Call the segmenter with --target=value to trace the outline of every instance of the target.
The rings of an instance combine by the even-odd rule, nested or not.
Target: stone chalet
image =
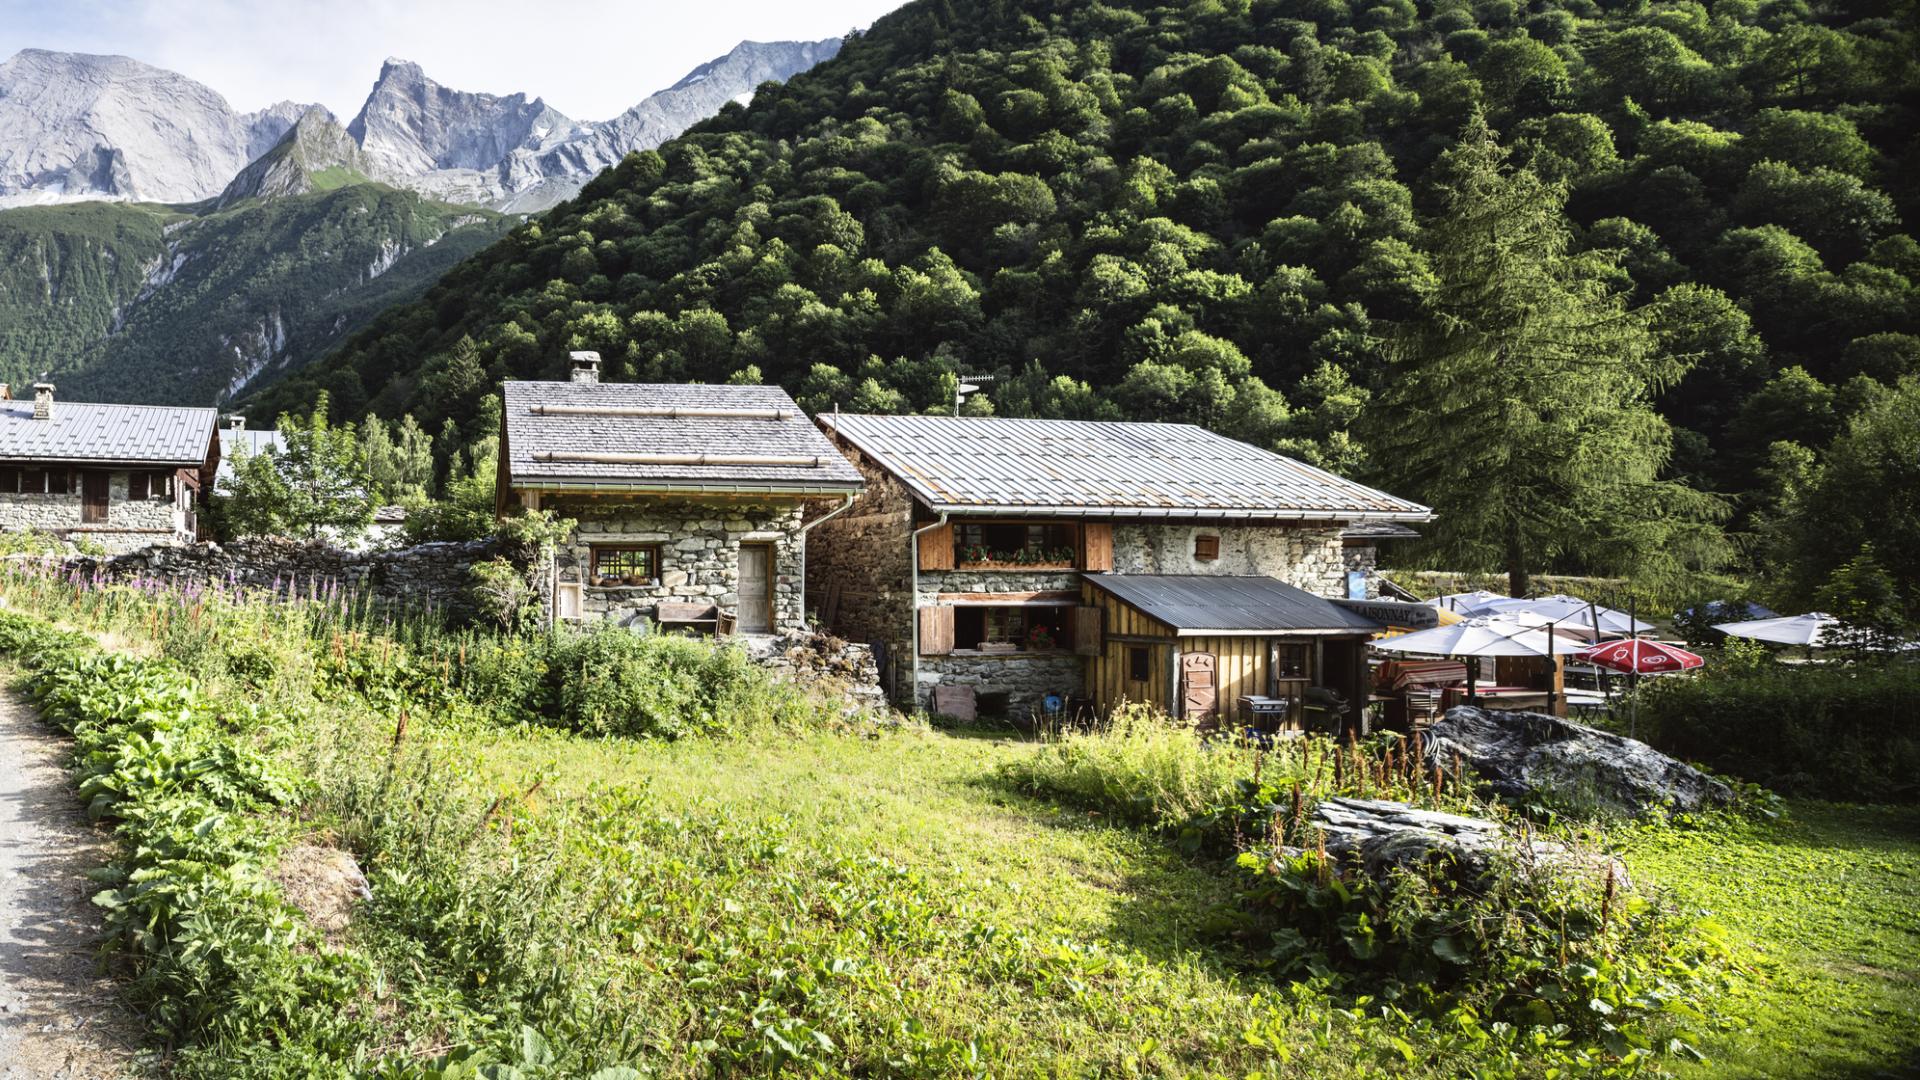
[[[778,386],[599,384],[597,353],[576,354],[571,382],[505,382],[497,503],[503,516],[516,507],[548,509],[579,524],[558,552],[554,572],[554,615],[564,620],[607,619],[630,625],[647,619],[663,627],[756,634],[799,630],[805,623],[804,569],[807,531],[824,515],[843,509],[862,488],[862,478]]]
[[[1177,715],[1240,722],[1246,696],[1285,699],[1297,724],[1310,688],[1335,689],[1355,712],[1365,701],[1365,642],[1382,627],[1345,606],[1353,525],[1428,520],[1428,508],[1191,425],[984,418],[833,414],[817,421],[868,482],[850,510],[820,524],[812,534],[807,585],[828,630],[851,640],[876,644],[897,700],[946,712],[950,704],[1021,716],[1045,704],[1106,709],[1126,701],[1149,702]]]
[[[0,530],[45,532],[73,540],[89,540],[113,554],[153,545],[192,543],[199,538],[197,507],[202,493],[209,490],[219,463],[215,409],[56,402],[54,385],[39,383],[32,402],[14,400],[7,385],[0,383]]]

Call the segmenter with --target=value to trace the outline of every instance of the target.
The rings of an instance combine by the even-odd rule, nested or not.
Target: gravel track
[[[108,833],[87,823],[64,770],[68,743],[45,726],[15,692],[0,690],[0,1080],[94,1080],[129,1075],[138,1041],[138,1024],[119,1003],[113,982],[100,972],[93,943],[100,930],[100,915],[89,899],[98,888],[85,873],[106,861],[112,842]]]

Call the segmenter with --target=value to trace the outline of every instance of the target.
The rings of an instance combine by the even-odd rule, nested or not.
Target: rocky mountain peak
[[[220,195],[216,207],[224,208],[246,199],[301,194],[368,179],[369,169],[359,146],[326,108],[311,105],[271,149],[245,167]]]
[[[537,98],[529,100],[523,92],[504,96],[455,90],[431,80],[418,64],[398,58],[388,58],[364,106],[347,129],[381,176],[406,177],[443,169],[488,169],[517,149],[538,147],[546,138],[569,129],[572,122]]]

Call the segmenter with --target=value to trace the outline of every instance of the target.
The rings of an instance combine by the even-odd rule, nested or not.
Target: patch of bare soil
[[[138,1023],[120,1004],[112,980],[99,971],[94,944],[101,930],[101,914],[89,899],[97,889],[85,871],[107,861],[111,836],[86,822],[64,771],[67,742],[42,724],[15,693],[0,691],[0,1080],[102,1080],[129,1074],[139,1037]]]

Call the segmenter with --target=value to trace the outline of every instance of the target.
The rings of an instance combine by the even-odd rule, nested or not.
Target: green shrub
[[[1920,664],[1898,662],[1828,667],[1771,663],[1709,663],[1696,678],[1651,680],[1641,685],[1638,720],[1641,737],[1662,751],[1787,793],[1847,802],[1920,801],[1920,731],[1913,719],[1920,716]]]
[[[798,729],[814,720],[815,709],[798,689],[779,683],[752,662],[741,649],[668,633],[637,634],[617,627],[603,627],[580,633],[562,632],[551,638],[547,670],[553,723],[586,734],[674,738],[725,731],[736,732],[770,726]]]

